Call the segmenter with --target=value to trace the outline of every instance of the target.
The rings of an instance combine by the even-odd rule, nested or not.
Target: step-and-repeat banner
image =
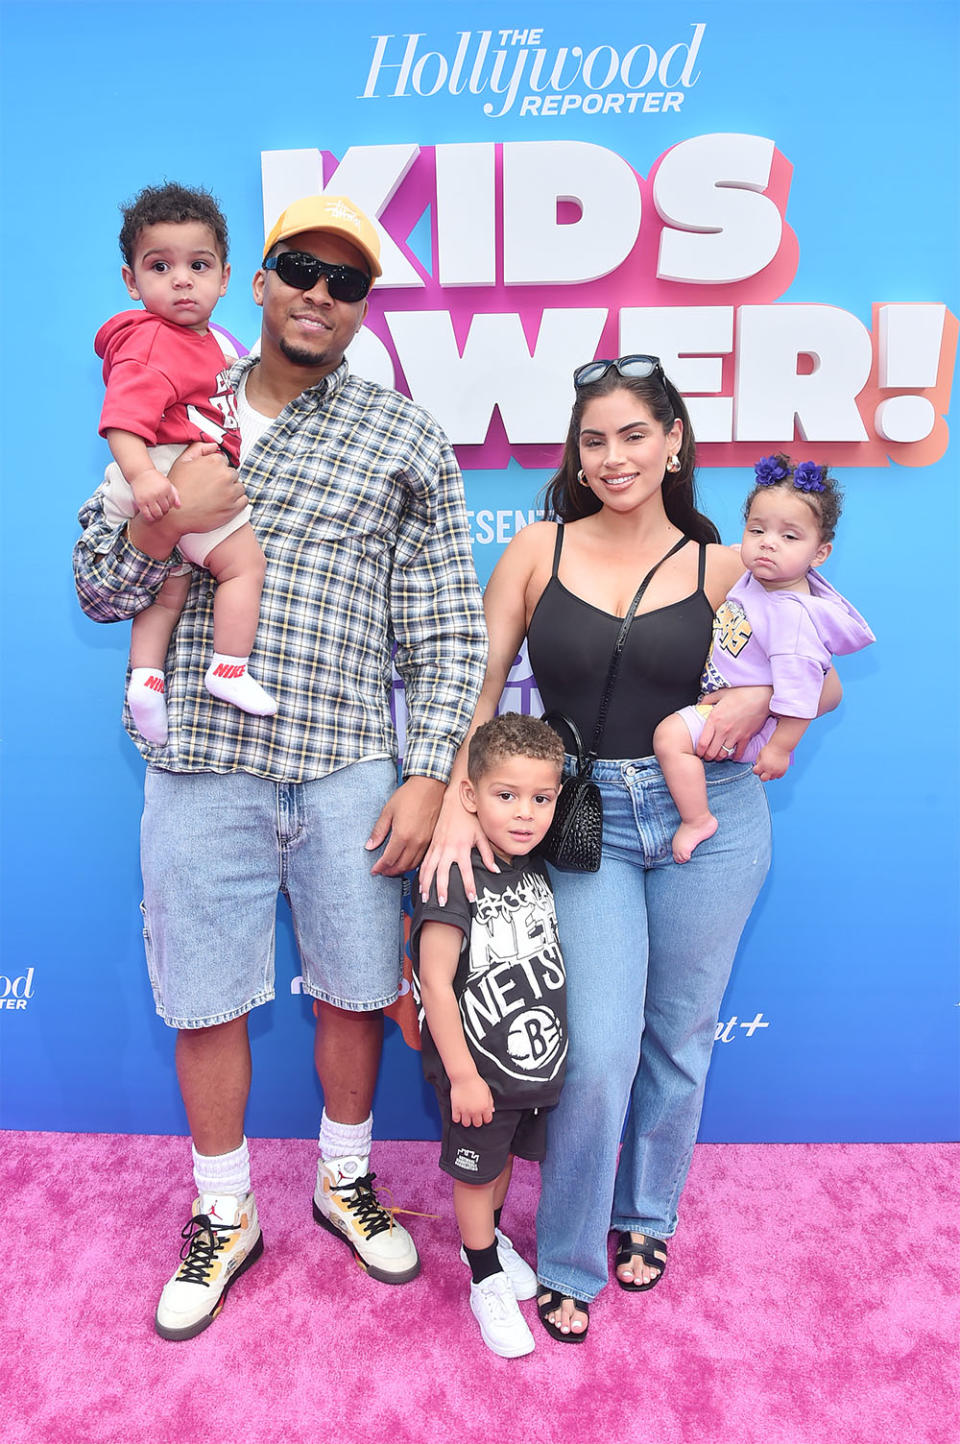
[[[351,358],[356,371],[408,393],[437,416],[459,451],[481,582],[514,532],[537,516],[537,496],[557,459],[571,403],[573,366],[594,356],[655,352],[686,397],[700,445],[702,506],[734,542],[755,459],[781,449],[839,470],[847,502],[826,575],[872,621],[878,644],[841,663],[844,705],[809,730],[790,775],[767,788],[776,830],[773,872],[746,931],[719,1021],[702,1136],[710,1140],[936,1139],[955,1135],[958,1109],[957,836],[957,449],[949,423],[957,334],[957,165],[956,6],[942,3],[722,3],[650,7],[615,4],[285,3],[37,4],[3,6],[4,292],[3,928],[0,998],[1,1125],[18,1128],[184,1132],[172,1061],[173,1035],[155,1018],[141,950],[137,848],[143,765],[119,723],[129,626],[95,626],[78,611],[69,567],[78,505],[96,488],[107,454],[97,430],[102,385],[92,337],[105,318],[129,304],[120,276],[117,203],[164,178],[212,188],[229,218],[233,277],[215,319],[245,347],[259,332],[250,286],[266,227],[289,200],[318,189],[351,195],[379,223],[385,268]],[[308,1000],[301,995],[288,913],[278,907],[277,1002],[255,1012],[251,1135],[309,1135],[319,1120]],[[379,1136],[436,1137],[434,1108],[400,1026],[391,1021],[375,1110]],[[536,685],[522,656],[509,680],[508,705],[534,710]]]

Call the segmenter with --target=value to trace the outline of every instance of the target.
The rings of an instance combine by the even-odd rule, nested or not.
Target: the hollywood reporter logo
[[[34,993],[34,979],[35,969],[31,966],[25,973],[17,977],[0,974],[0,1009],[12,1011],[25,1010]]]
[[[480,105],[485,118],[498,119],[513,109],[519,97],[519,116],[555,116],[578,110],[586,114],[679,111],[687,92],[698,81],[697,58],[707,25],[698,22],[690,27],[692,34],[659,49],[645,39],[622,48],[604,42],[588,50],[580,44],[555,46],[544,42],[543,27],[457,32],[457,45],[434,50],[425,49],[426,32],[373,35],[374,48],[361,99],[416,97],[429,98],[445,91],[451,95],[494,96]]]

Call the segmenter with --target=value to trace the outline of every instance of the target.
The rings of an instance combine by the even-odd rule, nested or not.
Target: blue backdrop
[[[119,276],[117,203],[163,177],[213,188],[230,220],[233,279],[215,319],[248,345],[259,330],[249,288],[268,210],[311,168],[326,182],[349,150],[355,186],[369,186],[397,250],[396,283],[376,292],[362,368],[391,375],[432,406],[459,445],[482,582],[512,531],[530,517],[560,438],[569,391],[567,347],[643,349],[643,333],[675,340],[680,388],[722,404],[703,406],[702,506],[735,541],[752,459],[785,443],[750,416],[797,410],[798,437],[786,449],[839,463],[848,503],[826,574],[873,623],[878,645],[842,664],[844,707],[811,728],[791,775],[768,788],[777,843],[772,875],[747,929],[725,1002],[701,1135],[708,1140],[940,1139],[957,1133],[957,717],[945,668],[958,656],[956,450],[945,427],[956,344],[958,87],[934,58],[957,54],[958,9],[947,3],[720,3],[683,7],[482,4],[406,3],[328,4],[7,4],[3,5],[4,266],[3,953],[0,975],[0,1123],[10,1128],[185,1132],[172,1066],[173,1035],[155,1019],[141,952],[137,842],[142,765],[119,722],[128,627],[96,627],[79,613],[68,568],[77,508],[101,476],[106,452],[96,433],[102,385],[91,339],[102,320],[128,303]],[[288,918],[280,908],[276,1005],[256,1011],[250,1135],[305,1136],[315,1131],[320,1107]],[[375,1111],[379,1136],[436,1136],[418,1059],[391,1024]],[[475,437],[464,412],[506,335],[512,370]],[[447,344],[462,352],[470,384],[451,397],[430,357]],[[708,275],[679,274],[670,248],[681,233],[707,258]],[[456,177],[480,175],[468,236],[458,224]],[[472,316],[515,314],[515,331],[470,335]],[[837,378],[805,401],[782,400],[798,376]],[[697,137],[763,137],[751,160],[722,138],[704,158]],[[786,348],[780,382],[755,361],[766,345]],[[723,234],[733,235],[733,273],[722,273]],[[510,703],[530,700],[522,662]],[[630,241],[631,183],[643,202]],[[580,225],[583,247],[565,245],[564,227]],[[382,147],[407,145],[407,170]],[[589,264],[624,233],[620,254]],[[538,225],[545,245],[523,247]]]

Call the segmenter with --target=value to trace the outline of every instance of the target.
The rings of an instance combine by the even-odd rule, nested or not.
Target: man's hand
[[[370,870],[374,874],[396,876],[417,866],[421,860],[433,833],[445,791],[444,783],[433,779],[415,776],[408,779],[394,791],[377,820],[366,844],[367,850],[375,850],[389,837],[385,851]]]
[[[166,560],[183,534],[211,532],[234,518],[245,507],[247,499],[236,472],[216,444],[211,442],[196,442],[188,446],[171,468],[168,480],[178,494],[180,507],[169,511],[161,520],[149,521],[136,515],[127,526],[130,542],[145,554],[159,560]]]
[[[491,1122],[495,1111],[493,1098],[490,1088],[477,1072],[470,1077],[451,1082],[450,1100],[452,1121],[463,1126],[480,1126]]]

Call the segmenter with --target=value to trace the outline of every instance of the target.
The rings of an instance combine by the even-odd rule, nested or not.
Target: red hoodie
[[[236,466],[239,461],[240,440],[234,394],[227,380],[227,364],[213,331],[202,335],[143,311],[125,311],[113,317],[99,329],[95,339],[95,352],[102,358],[106,395],[100,421],[100,434],[113,427],[141,436],[148,445],[216,440]]]

